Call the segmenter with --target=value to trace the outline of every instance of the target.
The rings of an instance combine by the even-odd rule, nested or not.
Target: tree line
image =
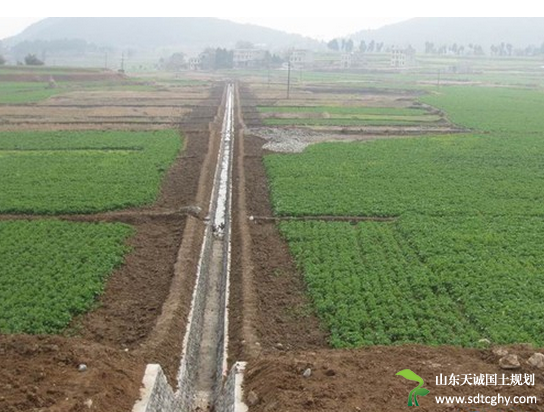
[[[426,41],[424,49],[425,54],[444,55],[466,55],[483,56],[485,55],[506,57],[511,56],[534,56],[544,54],[544,42],[539,46],[530,45],[525,47],[521,47],[516,48],[510,43],[503,42],[495,44],[492,44],[487,52],[481,45],[472,43],[466,45],[454,43],[452,44],[439,46],[432,42]]]
[[[354,41],[351,39],[337,39],[335,38],[327,43],[327,47],[331,50],[336,51],[340,51],[350,53],[356,51]],[[371,53],[375,52],[380,54],[384,48],[384,42],[376,42],[372,39],[368,44],[365,40],[361,40],[358,46],[358,51],[362,53]]]

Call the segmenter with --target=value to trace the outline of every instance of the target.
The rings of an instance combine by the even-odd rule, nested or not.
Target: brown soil
[[[126,257],[124,265],[112,274],[107,283],[105,291],[101,298],[99,307],[81,318],[75,320],[67,333],[82,331],[78,334],[83,338],[106,345],[121,348],[135,349],[148,335],[161,312],[162,306],[168,295],[176,257],[185,224],[185,218],[158,217],[145,221],[133,222],[137,229],[137,234],[128,242],[133,251]]]
[[[286,244],[280,235],[275,224],[253,224],[246,218],[252,215],[267,216],[272,215],[266,176],[262,159],[263,139],[239,133],[238,138],[244,139],[236,146],[234,172],[234,181],[244,181],[244,202],[240,202],[240,185],[235,185],[234,196],[235,208],[233,229],[233,261],[231,286],[230,339],[229,357],[235,360],[243,360],[262,350],[267,351],[271,350],[276,351],[298,349],[312,349],[326,347],[326,335],[313,311],[306,295],[301,273],[297,271]],[[256,337],[248,336],[247,318],[251,319],[250,329],[255,331]],[[244,241],[251,246],[246,249],[242,247]],[[243,169],[238,167],[243,161]],[[251,267],[247,267],[249,260]]]
[[[130,411],[134,401],[138,396],[138,386],[134,383],[141,380],[145,366],[143,359],[139,356],[116,348],[112,348],[77,338],[67,338],[51,336],[0,335],[0,408],[1,412],[38,411],[63,412],[98,411]],[[83,372],[77,371],[80,364],[87,364],[87,370]],[[89,401],[93,402],[89,408]]]
[[[191,298],[203,224],[184,209],[188,206],[196,205],[206,206],[211,188],[211,173],[216,159],[218,122],[210,126],[215,119],[223,88],[219,83],[214,88],[207,103],[196,106],[191,115],[182,121],[182,126],[186,147],[165,177],[158,200],[150,207],[85,216],[62,216],[56,217],[79,221],[122,221],[136,226],[136,235],[129,241],[133,251],[125,257],[125,264],[111,275],[95,310],[74,320],[63,336],[46,337],[19,335],[12,336],[0,335],[0,411],[79,411],[90,410],[102,412],[130,411],[138,395],[146,363],[160,363],[174,387],[180,362],[182,342]],[[81,362],[88,365],[87,372],[78,372],[77,367]],[[9,218],[30,218],[27,216],[9,216]],[[92,400],[92,408],[84,404]]]
[[[208,88],[199,87],[195,92],[182,88],[175,88],[153,91],[82,91],[66,92],[37,103],[10,105],[0,105],[0,131],[37,130],[152,130],[179,127],[182,122],[189,121],[199,124],[205,124],[216,115],[217,107],[209,102],[217,103],[217,91],[212,95]]]
[[[431,391],[426,397],[419,397],[420,411],[544,411],[542,395],[544,388],[544,378],[542,372],[524,363],[535,351],[522,347],[509,348],[511,353],[518,354],[522,360],[522,368],[514,371],[501,370],[498,366],[498,358],[489,350],[475,350],[446,347],[403,346],[399,347],[373,347],[354,350],[323,350],[312,352],[293,352],[263,356],[250,363],[245,379],[244,389],[246,396],[253,390],[259,401],[251,408],[251,412],[287,411],[292,412],[315,411],[362,411],[385,412],[411,409],[406,406],[409,392],[415,387],[416,383],[394,375],[404,369],[411,369],[425,380],[425,387]],[[469,374],[497,374],[509,377],[513,374],[535,374],[535,386],[436,386],[436,377],[442,374],[447,376]],[[513,407],[470,406],[448,405],[438,406],[434,396],[474,396],[481,394],[488,396],[497,396],[498,392],[503,396],[538,396],[538,404]],[[311,368],[311,376],[307,378],[302,375],[307,368]]]

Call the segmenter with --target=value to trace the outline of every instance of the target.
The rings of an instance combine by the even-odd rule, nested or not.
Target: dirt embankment
[[[232,360],[246,360],[267,352],[279,353],[288,350],[314,349],[326,347],[326,335],[312,309],[306,294],[301,272],[297,270],[288,250],[288,246],[281,237],[274,222],[256,224],[248,219],[251,215],[268,216],[272,214],[267,181],[262,158],[264,141],[257,137],[243,133],[243,119],[239,116],[234,168],[234,181],[239,183],[234,187],[233,244],[233,259],[230,308],[230,340],[229,355]],[[245,87],[240,87],[242,100],[249,92]],[[237,109],[242,109],[239,103]]]
[[[353,411],[387,412],[411,409],[407,406],[408,394],[418,384],[395,375],[402,369],[411,369],[425,380],[424,387],[431,391],[426,397],[418,397],[420,406],[418,410],[431,412],[518,411],[531,412],[544,410],[544,378],[540,370],[529,366],[525,362],[535,351],[525,347],[509,347],[510,352],[518,354],[523,361],[520,369],[511,371],[500,369],[498,365],[499,356],[493,354],[491,350],[466,349],[451,347],[430,347],[410,345],[391,347],[372,347],[354,350],[320,350],[312,352],[294,352],[263,356],[251,363],[246,374],[245,385],[246,397],[251,391],[257,400],[250,410],[254,412],[284,411],[295,412],[318,411],[322,412]],[[500,405],[485,405],[437,404],[435,396],[498,396],[499,392],[503,397],[536,396],[538,400],[537,404],[530,404],[510,406]],[[481,374],[510,378],[512,374],[535,374],[534,386],[489,386],[463,384],[464,375]],[[453,374],[460,378],[459,385],[437,385],[436,378],[441,375],[449,377]]]

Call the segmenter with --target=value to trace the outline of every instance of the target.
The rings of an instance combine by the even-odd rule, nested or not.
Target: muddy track
[[[235,154],[235,173],[234,178],[236,182],[234,197],[236,208],[234,216],[233,261],[231,298],[230,357],[233,361],[253,359],[263,353],[273,353],[294,349],[315,349],[328,347],[327,336],[311,307],[301,274],[296,268],[286,243],[280,235],[276,226],[272,224],[256,224],[249,220],[249,216],[273,216],[269,194],[268,183],[262,160],[264,140],[244,133],[243,113],[239,112],[238,141]],[[247,88],[241,86],[238,107],[245,108],[244,99],[254,100]]]

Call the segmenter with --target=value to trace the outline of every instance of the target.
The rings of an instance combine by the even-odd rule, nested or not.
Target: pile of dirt
[[[453,347],[429,347],[415,346],[373,347],[354,350],[321,350],[313,352],[294,352],[263,356],[251,362],[245,376],[244,391],[248,403],[254,405],[249,409],[253,412],[286,411],[292,412],[321,411],[354,411],[389,412],[406,408],[409,393],[418,384],[395,375],[401,370],[410,369],[425,380],[424,387],[431,391],[426,397],[417,397],[420,405],[419,410],[433,412],[472,411],[544,411],[544,379],[542,371],[531,367],[525,362],[535,351],[525,347],[507,348],[523,359],[521,368],[516,370],[503,370],[498,367],[498,357],[489,350],[465,349]],[[458,375],[462,384],[465,374],[488,374],[509,377],[513,374],[535,374],[534,386],[512,386],[436,385],[436,377]],[[503,405],[483,405],[437,404],[436,396],[496,396],[500,393],[504,397],[534,396],[538,398],[537,404],[518,405],[507,407]]]
[[[139,393],[138,388],[134,383],[141,379],[145,366],[143,360],[129,351],[110,348],[82,339],[50,336],[0,335],[0,410],[4,412],[43,411],[59,412],[94,411],[99,412],[130,411]]]

